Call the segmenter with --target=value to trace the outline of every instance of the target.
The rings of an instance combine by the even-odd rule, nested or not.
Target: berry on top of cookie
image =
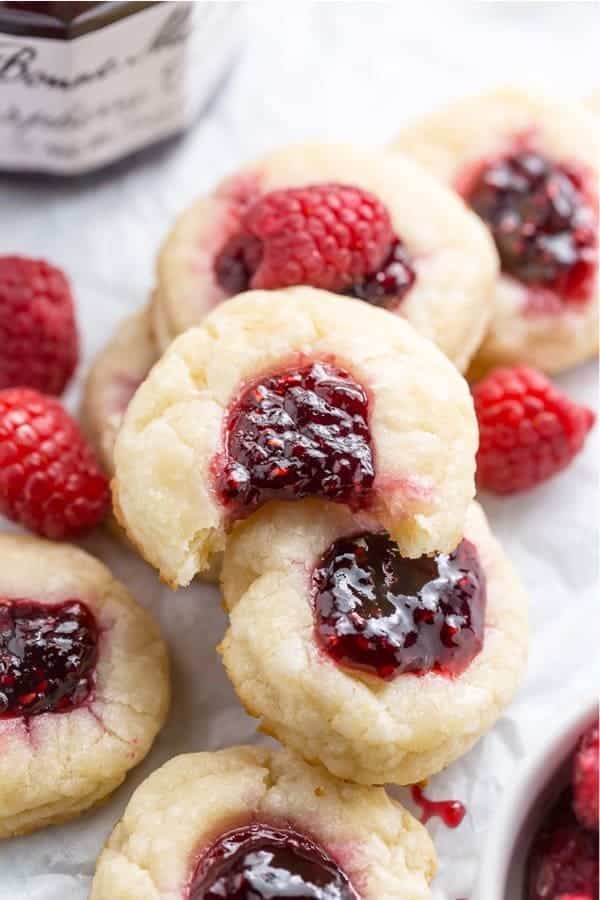
[[[480,343],[491,314],[489,300],[499,263],[491,238],[475,214],[419,166],[397,155],[343,144],[314,143],[281,148],[249,164],[191,205],[176,222],[160,251],[153,305],[153,322],[158,343],[164,349],[173,338],[202,319],[217,304],[239,292],[256,289],[281,291],[292,286],[307,286],[352,296],[408,319],[419,332],[433,340],[461,371],[465,370]]]

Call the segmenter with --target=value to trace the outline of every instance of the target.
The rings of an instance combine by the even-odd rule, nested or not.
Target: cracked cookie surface
[[[0,717],[0,837],[8,837],[67,820],[108,796],[123,780],[129,770],[143,759],[166,718],[169,701],[169,679],[166,649],[155,622],[100,562],[75,547],[54,544],[38,539],[5,534],[0,536],[0,603],[4,608],[0,621],[0,692],[5,712]]]
[[[527,598],[506,556],[490,531],[480,506],[471,504],[464,528],[464,538],[475,548],[487,588],[483,635],[469,664],[456,674],[429,666],[429,671],[403,672],[385,678],[341,664],[323,650],[316,634],[312,572],[327,549],[342,538],[363,532],[361,522],[345,509],[318,501],[303,501],[302,505],[269,505],[236,529],[228,545],[222,579],[225,602],[230,614],[230,625],[220,649],[226,669],[246,709],[261,720],[261,728],[310,760],[322,763],[336,776],[365,784],[413,784],[437,772],[463,754],[491,727],[513,696],[523,676],[527,652]],[[410,631],[417,645],[420,619],[426,628],[436,628],[433,616],[438,604],[430,585]],[[369,590],[367,567],[356,579],[346,566],[336,573],[338,588],[348,586],[355,597]],[[373,619],[373,633],[381,636],[384,618]],[[349,621],[361,614],[355,610],[342,626],[347,636]],[[432,622],[424,616],[429,609]]]
[[[434,341],[462,372],[480,343],[491,314],[490,299],[497,270],[497,258],[491,241],[479,222],[454,195],[413,162],[385,152],[363,149],[345,144],[306,144],[283,148],[259,159],[219,185],[212,193],[199,199],[179,218],[163,246],[158,261],[156,291],[152,309],[156,339],[164,349],[175,336],[199,322],[216,305],[228,296],[215,274],[215,260],[236,234],[245,213],[259,199],[281,192],[330,185],[343,185],[365,191],[385,205],[392,227],[413,270],[412,285],[393,308],[394,314],[406,317],[420,333]],[[391,252],[388,273],[396,272],[399,266]],[[239,286],[228,295],[248,288]],[[371,290],[357,292],[369,297]],[[323,222],[312,223],[322,229]]]
[[[120,323],[109,341],[94,360],[85,383],[82,415],[90,438],[106,472],[112,474],[114,468],[113,453],[116,436],[129,401],[160,355],[155,345],[150,322],[150,311],[148,306]]]
[[[598,225],[598,177],[600,153],[600,130],[597,119],[580,104],[508,86],[477,97],[462,100],[405,127],[392,146],[417,161],[463,196],[475,173],[489,164],[488,185],[513,194],[502,220],[502,229],[514,229],[514,213],[524,217],[520,235],[532,250],[532,227],[543,226],[536,262],[561,268],[569,256],[576,258],[571,242],[583,240],[582,260],[575,263],[575,277],[584,264],[589,268],[584,296],[569,297],[569,289],[553,286],[538,278],[539,268],[526,270],[528,283],[503,270],[497,278],[493,301],[494,312],[489,330],[472,364],[470,375],[475,378],[494,366],[525,362],[550,373],[560,372],[598,353],[598,277],[597,273]],[[522,171],[509,173],[503,162],[524,150],[536,168],[535,189],[524,200]],[[540,190],[540,167],[546,167],[547,190]],[[573,224],[563,231],[560,220],[566,214]]]
[[[257,507],[234,508],[225,503],[218,476],[221,471],[234,472],[237,487],[244,481],[256,485],[260,459],[273,460],[268,488],[272,497],[282,474],[286,496],[298,487],[288,484],[286,466],[305,454],[310,463],[301,473],[303,486],[322,483],[324,488],[339,475],[345,488],[333,498],[361,509],[367,519],[382,523],[409,556],[453,548],[460,536],[464,514],[474,492],[473,475],[477,436],[472,401],[463,377],[433,344],[423,338],[404,320],[356,300],[305,287],[276,291],[250,291],[222,304],[198,327],[177,338],[138,390],[127,410],[115,447],[116,473],[112,488],[117,515],[141,553],[170,584],[186,584],[224,548],[226,536],[234,522]],[[321,368],[310,384],[296,380],[314,364]],[[351,478],[343,476],[361,458],[360,497],[358,493],[358,467]]]
[[[236,747],[216,752],[185,755],[174,758],[147,779],[135,793],[99,859],[90,900],[179,900],[187,896],[202,862],[222,836],[234,829],[259,824],[303,834],[344,874],[344,883],[351,885],[351,894],[363,900],[430,900],[429,884],[435,871],[435,852],[426,831],[411,815],[381,789],[346,784],[335,779],[320,767],[307,765],[289,751],[260,747]],[[264,896],[285,897],[274,890]],[[339,892],[323,895],[334,898],[340,896]],[[305,896],[320,896],[313,891]]]

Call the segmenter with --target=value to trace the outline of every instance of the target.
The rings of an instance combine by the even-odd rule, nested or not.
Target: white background
[[[185,139],[133,166],[122,167],[106,176],[68,183],[0,177],[0,251],[43,256],[65,268],[74,283],[84,344],[82,372],[123,315],[143,304],[151,287],[155,251],[177,212],[239,163],[278,143],[312,137],[340,138],[375,144],[390,139],[404,121],[450,98],[504,81],[532,82],[573,97],[600,90],[597,37],[598,3],[413,3],[279,3],[250,5],[245,50],[236,71],[205,118]],[[561,706],[576,704],[596,681],[597,633],[595,627],[597,428],[583,453],[565,474],[529,493],[507,499],[484,499],[485,507],[529,589],[532,602],[532,645],[528,680],[508,714],[469,756],[430,783],[431,796],[450,796],[466,802],[469,814],[458,831],[432,827],[441,860],[435,898],[450,900],[469,897],[486,826],[526,752],[539,740]],[[175,679],[174,708],[168,725],[146,763],[129,778],[110,804],[70,824],[0,845],[0,900],[84,900],[101,844],[141,778],[174,753],[210,748],[253,739],[255,725],[241,712],[213,650],[225,627],[215,590],[198,585],[174,595],[160,587],[152,571],[102,534],[86,542],[160,619],[171,646]],[[558,379],[575,398],[595,404],[595,365],[590,364]],[[77,387],[69,399],[77,403]]]

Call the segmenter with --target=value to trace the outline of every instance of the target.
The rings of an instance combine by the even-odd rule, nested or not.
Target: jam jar
[[[213,96],[234,61],[241,43],[243,11],[241,2],[191,2],[0,2],[0,170],[76,174],[91,171],[183,131],[191,124]]]

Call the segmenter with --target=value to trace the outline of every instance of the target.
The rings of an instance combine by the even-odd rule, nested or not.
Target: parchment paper
[[[595,4],[551,3],[289,3],[250,4],[245,53],[228,84],[202,122],[183,140],[139,163],[84,181],[60,183],[14,178],[0,179],[0,253],[40,254],[64,266],[72,278],[79,303],[85,358],[80,374],[121,317],[144,303],[152,284],[154,252],[175,214],[196,195],[247,158],[278,143],[312,137],[377,142],[389,140],[404,120],[449,98],[501,81],[539,81],[549,89],[579,95],[598,90]],[[583,453],[565,474],[528,493],[509,499],[482,498],[487,512],[531,593],[532,646],[528,678],[515,703],[489,735],[467,757],[430,782],[430,796],[459,798],[468,806],[468,816],[456,832],[431,823],[441,863],[434,894],[438,900],[469,898],[485,831],[499,800],[529,748],[535,744],[562,705],[575,703],[596,677],[597,633],[595,628],[596,532],[598,428]],[[0,845],[0,900],[82,900],[87,896],[96,856],[131,794],[145,776],[174,754],[255,740],[255,724],[242,712],[214,651],[225,624],[216,589],[198,585],[174,594],[161,586],[151,569],[103,533],[84,545],[108,563],[144,605],[158,616],[170,645],[174,672],[174,704],[170,720],[148,759],[129,778],[108,804],[66,825]],[[558,379],[577,400],[596,403],[596,366],[590,364]],[[68,396],[75,409],[78,384]]]

